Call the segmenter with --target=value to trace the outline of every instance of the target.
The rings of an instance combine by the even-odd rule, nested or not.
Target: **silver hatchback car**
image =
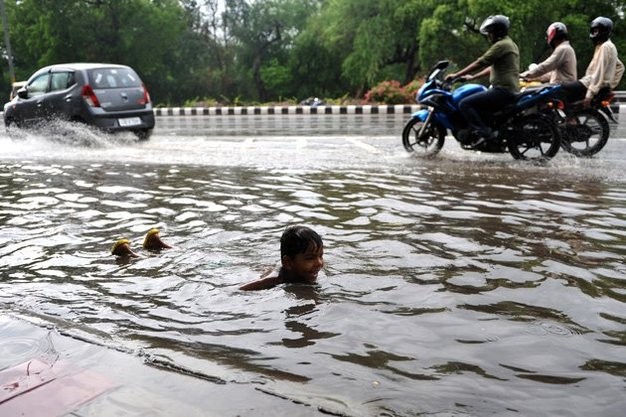
[[[31,76],[23,87],[18,90],[15,98],[4,105],[4,121],[7,128],[14,126],[21,128],[36,126],[53,119],[59,119],[85,123],[109,131],[132,131],[141,140],[148,140],[155,125],[155,119],[149,93],[138,75],[132,68],[123,65],[91,63],[69,63],[47,66],[37,71]]]

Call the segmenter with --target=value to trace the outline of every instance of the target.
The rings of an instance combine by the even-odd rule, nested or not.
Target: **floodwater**
[[[50,331],[88,343],[79,356],[81,365],[101,369],[110,366],[122,380],[159,381],[147,369],[164,369],[173,377],[160,385],[186,407],[168,411],[158,397],[126,394],[121,401],[113,392],[75,411],[71,416],[138,415],[542,416],[622,416],[626,405],[626,142],[620,132],[595,159],[579,159],[563,153],[543,166],[513,161],[509,155],[485,155],[463,152],[448,139],[441,155],[430,161],[409,156],[402,148],[399,134],[406,116],[308,116],[161,118],[152,140],[140,144],[126,136],[107,136],[74,126],[69,133],[28,134],[16,141],[0,135],[0,311],[12,320],[0,323],[0,369],[34,357],[51,355]],[[326,265],[317,286],[284,286],[258,292],[242,292],[237,289],[277,263],[281,231],[290,223],[308,224],[324,237]],[[141,251],[142,236],[152,227],[159,227],[164,240],[176,247],[157,254]],[[123,263],[108,254],[113,241],[127,236],[142,258]],[[102,346],[125,359],[89,354],[91,346]],[[25,330],[13,321],[32,323],[48,336]],[[219,387],[201,393],[198,384]],[[133,358],[144,364],[123,365]]]

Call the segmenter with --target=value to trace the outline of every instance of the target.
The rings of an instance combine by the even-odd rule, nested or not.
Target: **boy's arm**
[[[262,278],[258,280],[253,281],[242,286],[238,289],[245,291],[248,291],[266,289],[271,288],[282,283],[282,278],[278,276],[270,276],[272,277]]]

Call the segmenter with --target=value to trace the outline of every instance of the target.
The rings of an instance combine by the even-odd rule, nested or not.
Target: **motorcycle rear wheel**
[[[562,143],[563,149],[572,154],[578,157],[590,157],[601,151],[608,141],[610,130],[609,124],[605,117],[598,111],[593,109],[584,109],[569,116],[561,127]]]
[[[534,114],[518,119],[507,140],[507,146],[510,154],[517,160],[531,160],[538,161],[550,159],[556,155],[561,145],[561,138],[559,130],[552,119],[538,114]]]
[[[420,138],[419,134],[424,124],[419,118],[412,118],[405,126],[402,133],[402,139],[404,148],[409,152],[415,152],[420,155],[429,157],[437,154],[443,147],[445,140],[446,130],[441,126],[430,122]]]

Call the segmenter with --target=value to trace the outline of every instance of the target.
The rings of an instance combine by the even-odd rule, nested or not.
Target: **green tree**
[[[322,11],[322,19],[327,26],[323,37],[328,49],[342,56],[342,76],[361,91],[379,81],[392,78],[407,82],[414,78],[420,68],[416,59],[418,50],[418,33],[421,22],[431,14],[438,2],[433,0],[329,0]]]
[[[324,31],[327,24],[319,13],[310,18],[306,27],[295,39],[293,47],[290,51],[287,65],[292,75],[291,84],[291,95],[302,98],[313,96],[324,97],[339,97],[350,91],[350,82],[340,74],[344,54],[339,52],[337,46],[324,41]]]
[[[440,60],[447,59],[460,66],[464,66],[479,56],[488,46],[485,38],[479,34],[479,27],[482,19],[471,14],[465,1],[450,0],[439,3],[433,13],[424,20],[419,30],[419,44],[420,48],[419,61],[422,68],[427,69]]]
[[[248,76],[243,81],[242,86],[252,86],[258,99],[265,101],[277,95],[268,88],[268,83],[273,81],[271,77],[280,73],[280,78],[273,87],[278,87],[291,83],[284,68],[287,62],[288,53],[292,48],[294,40],[304,25],[309,15],[317,9],[318,0],[257,0],[250,3],[245,0],[226,0],[226,10],[224,14],[225,27],[233,38],[237,53],[236,62],[238,66],[240,76]]]

